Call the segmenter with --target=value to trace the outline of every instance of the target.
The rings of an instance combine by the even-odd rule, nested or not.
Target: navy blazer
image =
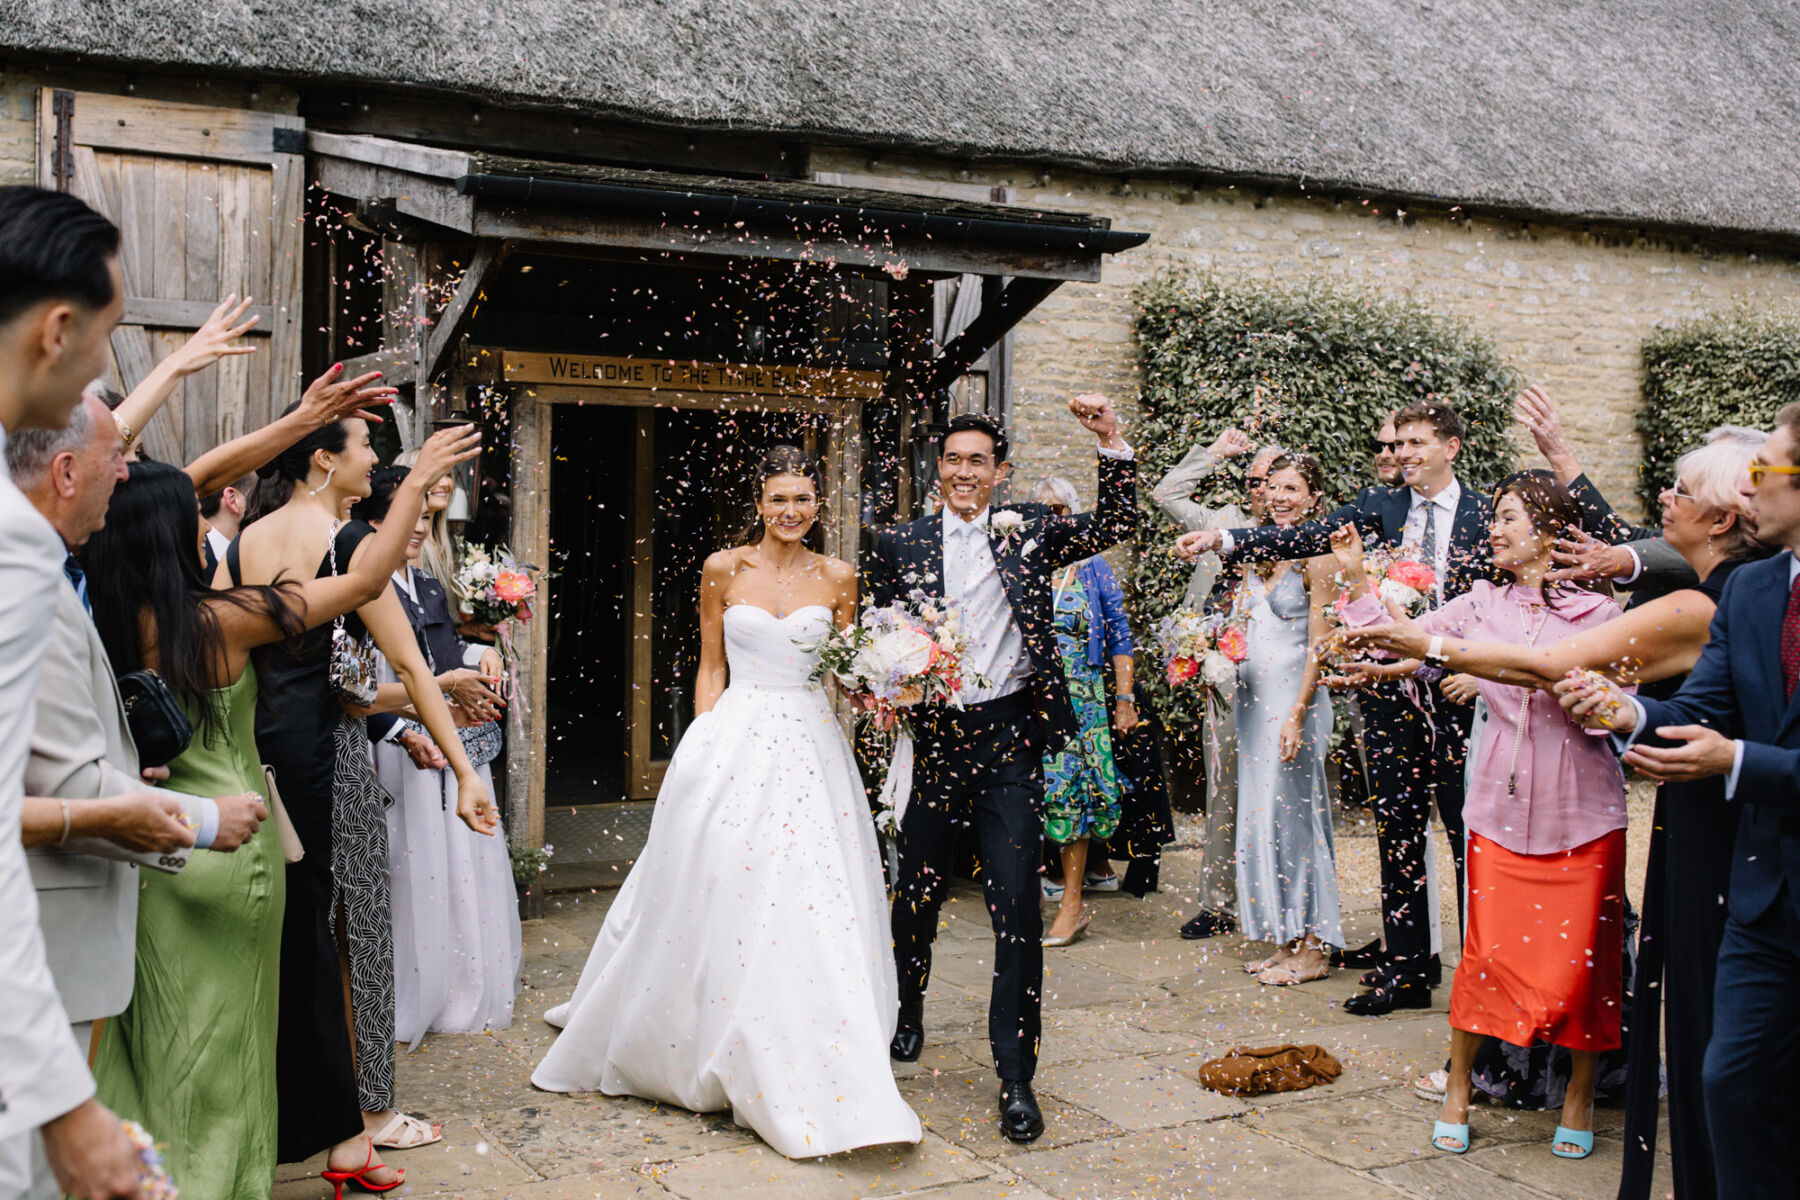
[[[1036,709],[1044,721],[1053,747],[1059,748],[1079,732],[1054,634],[1052,583],[1055,570],[1098,554],[1134,533],[1136,522],[1135,459],[1100,456],[1098,502],[1094,511],[1058,516],[1046,506],[1034,504],[1007,505],[990,510],[989,540],[996,566],[1032,666],[1031,689]],[[915,589],[937,598],[944,594],[942,514],[926,517],[880,532],[872,555],[866,557],[864,591],[878,607],[905,599]],[[1018,513],[1025,521],[1017,532],[1003,535],[992,528],[992,514],[1009,511]]]
[[[1283,561],[1330,554],[1329,535],[1344,524],[1354,524],[1365,538],[1374,533],[1385,545],[1399,546],[1412,505],[1412,489],[1405,487],[1372,487],[1363,489],[1354,500],[1326,516],[1284,528],[1273,524],[1231,531],[1233,549],[1221,557],[1229,567],[1247,561]],[[1453,520],[1443,591],[1445,601],[1466,593],[1478,579],[1501,583],[1505,578],[1494,567],[1487,535],[1492,503],[1464,482]]]
[[[1800,900],[1800,690],[1791,701],[1786,697],[1780,659],[1781,632],[1789,595],[1789,573],[1794,554],[1790,551],[1737,568],[1725,585],[1701,657],[1677,693],[1665,702],[1639,696],[1645,715],[1644,743],[1668,745],[1651,732],[1660,726],[1706,725],[1745,744],[1734,802],[1740,808],[1729,896],[1730,915],[1744,924],[1756,920],[1772,905],[1784,882]]]

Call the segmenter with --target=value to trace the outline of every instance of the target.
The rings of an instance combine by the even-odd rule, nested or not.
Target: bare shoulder
[[[829,555],[819,555],[820,571],[824,578],[834,584],[842,584],[853,582],[856,577],[856,570],[849,562]]]
[[[703,563],[703,578],[713,582],[723,582],[733,577],[744,564],[744,555],[747,547],[739,546],[717,551],[709,555]]]

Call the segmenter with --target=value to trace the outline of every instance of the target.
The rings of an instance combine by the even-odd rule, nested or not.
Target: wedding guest
[[[1235,871],[1237,788],[1236,779],[1237,739],[1234,713],[1208,701],[1203,719],[1203,755],[1207,790],[1204,823],[1204,846],[1199,913],[1182,925],[1181,937],[1192,940],[1230,932],[1237,928]],[[1196,444],[1154,488],[1151,495],[1160,510],[1185,531],[1222,529],[1267,520],[1264,493],[1270,463],[1284,452],[1279,446],[1267,445],[1255,452],[1246,469],[1244,506],[1229,502],[1212,508],[1194,499],[1200,486],[1220,471],[1225,461],[1251,452],[1253,444],[1246,433],[1228,427],[1210,444]],[[1182,603],[1197,610],[1231,603],[1229,595],[1219,590],[1236,586],[1236,573],[1222,573],[1217,555],[1208,553],[1198,557]]]
[[[214,564],[222,557],[228,544],[237,537],[241,527],[241,522],[257,479],[256,473],[252,469],[219,490],[203,496],[200,502],[200,515],[207,525],[206,534],[208,549]]]
[[[1372,441],[1373,458],[1372,465],[1377,487],[1396,487],[1405,486],[1398,451],[1399,445],[1394,423],[1394,414],[1390,412],[1385,416]]]
[[[94,1085],[48,966],[20,827],[36,685],[53,624],[63,547],[54,531],[7,476],[0,475],[0,907],[8,916],[0,930],[0,1085],[0,1195],[23,1196],[136,1197],[141,1168],[135,1148],[115,1115],[94,1098]],[[117,228],[72,195],[30,187],[0,187],[0,438],[0,444],[28,429],[62,429],[80,401],[81,391],[105,366],[108,337],[124,311]]]
[[[1239,790],[1236,838],[1237,910],[1244,938],[1276,943],[1276,953],[1245,967],[1261,983],[1285,987],[1327,977],[1329,951],[1343,945],[1331,811],[1325,768],[1333,724],[1329,695],[1319,687],[1319,661],[1314,649],[1327,635],[1326,611],[1336,598],[1335,559],[1323,555],[1297,562],[1245,565],[1235,612],[1245,622],[1247,653],[1238,670],[1234,704],[1238,736],[1236,774]],[[1289,453],[1269,463],[1265,500],[1271,522],[1284,529],[1314,517],[1325,501],[1323,467],[1309,455]]]
[[[1057,648],[1079,729],[1061,749],[1044,758],[1044,824],[1046,837],[1059,847],[1063,882],[1057,914],[1041,940],[1045,947],[1064,947],[1084,937],[1091,922],[1080,901],[1084,883],[1115,891],[1120,884],[1109,868],[1090,877],[1086,869],[1089,841],[1103,841],[1115,831],[1121,814],[1122,792],[1112,745],[1113,732],[1128,733],[1138,722],[1133,685],[1133,643],[1120,589],[1109,565],[1097,555],[1061,568],[1052,579],[1052,614]],[[1053,476],[1036,487],[1031,502],[1046,505],[1054,515],[1079,512],[1079,500],[1072,482]],[[1113,672],[1115,701],[1108,712],[1106,668]]]
[[[261,689],[271,702],[257,710],[256,740],[265,761],[275,767],[282,796],[307,854],[287,868],[288,899],[283,931],[277,1075],[281,1106],[281,1161],[300,1161],[330,1146],[332,1169],[351,1172],[366,1185],[386,1189],[401,1176],[376,1158],[370,1138],[418,1146],[437,1137],[433,1127],[393,1110],[393,971],[384,803],[378,790],[343,794],[359,807],[337,809],[336,764],[369,753],[365,729],[339,703],[331,667],[335,634],[319,629],[301,641],[298,652],[273,647],[258,651],[255,662]],[[376,461],[364,420],[350,416],[309,434],[264,466],[252,509],[271,508],[269,515],[248,522],[222,564],[231,583],[271,584],[281,578],[311,579],[354,568],[373,529],[339,520],[352,501],[366,494]],[[397,600],[384,584],[391,570],[383,570],[381,595],[342,620],[343,635],[355,647],[369,634],[392,664],[459,781],[457,812],[471,827],[485,833],[495,824],[489,793],[463,753],[448,708],[430,676]],[[475,454],[479,436],[463,426],[450,454],[452,465]],[[349,979],[341,973],[335,928],[341,913],[348,943]],[[355,1051],[344,1006],[347,983],[357,1032]]]
[[[1571,1049],[1573,1066],[1552,1151],[1562,1158],[1584,1158],[1593,1150],[1593,1086],[1598,1054],[1620,1046],[1621,967],[1626,813],[1622,775],[1606,742],[1586,735],[1534,688],[1481,680],[1479,690],[1493,717],[1464,812],[1469,834],[1467,930],[1451,997],[1452,1054],[1446,1098],[1430,1144],[1455,1155],[1468,1150],[1472,1059],[1483,1035],[1525,1047],[1542,1038]],[[1548,471],[1525,471],[1510,476],[1495,489],[1489,535],[1493,564],[1515,578],[1502,588],[1477,580],[1466,594],[1421,617],[1418,626],[1430,636],[1422,662],[1443,669],[1443,644],[1452,638],[1480,638],[1528,647],[1600,625],[1620,613],[1616,603],[1596,593],[1546,582],[1557,534],[1580,518],[1572,498]],[[1349,627],[1378,623],[1387,615],[1368,588],[1359,531],[1347,525],[1331,537],[1351,601],[1342,614]]]
[[[1701,1065],[1713,1025],[1713,986],[1727,912],[1717,900],[1728,893],[1735,824],[1715,817],[1724,798],[1722,778],[1661,784],[1652,820],[1637,966],[1626,1011],[1625,1167],[1619,1200],[1646,1200],[1655,1160],[1660,1090],[1666,1066],[1672,1163],[1677,1195],[1708,1200],[1715,1195],[1714,1166],[1704,1109]],[[1751,502],[1742,489],[1749,465],[1768,435],[1722,426],[1675,462],[1675,482],[1661,493],[1662,534],[1692,568],[1698,585],[1629,607],[1621,617],[1538,648],[1498,642],[1446,641],[1443,649],[1449,668],[1501,682],[1549,688],[1573,671],[1597,671],[1617,681],[1640,684],[1640,694],[1663,700],[1673,696],[1707,643],[1709,627],[1727,580],[1738,568],[1772,553],[1756,536]],[[1422,657],[1430,639],[1417,624],[1403,619],[1354,632],[1349,641],[1409,657]],[[1659,1039],[1667,1037],[1667,1062],[1662,1061]]]
[[[1445,700],[1436,682],[1414,682],[1408,691],[1394,667],[1358,674],[1380,858],[1383,929],[1381,959],[1365,993],[1345,1001],[1347,1012],[1378,1016],[1400,1008],[1428,1008],[1435,979],[1433,945],[1437,922],[1430,918],[1427,860],[1429,819],[1434,804],[1450,838],[1462,894],[1464,755],[1470,711]],[[1187,533],[1177,543],[1184,558],[1217,549],[1227,562],[1303,559],[1325,553],[1333,532],[1347,523],[1432,568],[1436,583],[1426,602],[1436,608],[1495,575],[1486,529],[1491,512],[1487,499],[1460,484],[1454,469],[1465,427],[1453,407],[1437,401],[1420,401],[1400,410],[1394,418],[1405,488],[1370,488],[1326,517],[1291,526]]]
[[[446,478],[434,486],[428,497],[427,512],[430,519],[430,535],[422,546],[416,567],[434,578],[445,588],[452,614],[461,620],[461,605],[465,597],[456,578],[461,559],[460,540],[450,527],[449,512],[455,487],[454,478]],[[394,460],[396,466],[411,466],[416,451],[405,451]]]
[[[277,1135],[275,1073],[281,934],[286,886],[283,851],[274,828],[252,826],[252,834],[234,856],[198,855],[179,876],[148,874],[140,882],[136,980],[129,1008],[103,1027],[96,1073],[102,1098],[166,1140],[170,1171],[197,1195],[265,1198],[273,1185]],[[166,464],[138,463],[114,495],[106,524],[84,548],[99,633],[115,673],[154,669],[167,683],[195,726],[191,744],[169,765],[169,786],[202,794],[266,791],[254,728],[260,687],[251,652],[319,626],[380,594],[391,566],[404,558],[405,538],[395,535],[372,545],[361,563],[344,575],[288,584],[212,590],[202,574],[198,505],[188,476]],[[424,487],[416,480],[407,499],[418,506]]]
[[[1789,719],[1800,663],[1800,604],[1794,548],[1800,545],[1800,403],[1779,412],[1774,433],[1753,460],[1748,475],[1758,540],[1785,548],[1771,560],[1741,565],[1719,597],[1706,644],[1681,688],[1670,698],[1622,696],[1614,684],[1590,674],[1557,683],[1562,703],[1578,720],[1625,736],[1627,764],[1669,785],[1723,779],[1723,792],[1671,791],[1668,805],[1691,804],[1697,820],[1735,826],[1725,925],[1713,998],[1714,1021],[1701,1072],[1718,1197],[1790,1194],[1793,1172],[1782,1152],[1790,1124],[1784,1090],[1800,1059],[1791,1016],[1794,985],[1800,971],[1800,823],[1793,815],[1800,802],[1800,742]]]
[[[375,754],[380,783],[396,801],[387,811],[394,929],[396,1033],[400,1041],[416,1046],[428,1031],[458,1033],[507,1028],[511,1021],[521,955],[520,920],[504,831],[497,824],[491,837],[478,836],[459,820],[447,802],[456,782],[432,743],[435,766],[421,765],[408,747],[390,739],[377,744]],[[492,787],[488,766],[500,751],[501,657],[493,647],[465,644],[457,636],[443,585],[418,566],[431,535],[430,494],[407,543],[406,564],[393,573],[392,584],[439,689],[450,698],[463,747],[481,779]],[[407,470],[397,466],[374,472],[370,495],[356,504],[354,514],[378,530],[399,516],[390,510]],[[410,713],[410,699],[384,658],[377,707]],[[414,721],[404,720],[413,737],[429,738]],[[476,654],[477,670],[462,666],[471,650]]]

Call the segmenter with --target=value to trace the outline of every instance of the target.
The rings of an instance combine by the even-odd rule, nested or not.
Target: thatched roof
[[[659,123],[745,130],[960,155],[1372,192],[1515,211],[1794,236],[1800,233],[1800,0],[1621,0],[1617,4],[1562,0],[1249,0],[354,0],[0,0],[0,48],[147,66],[208,68],[275,78],[418,87],[508,103],[549,104]]]

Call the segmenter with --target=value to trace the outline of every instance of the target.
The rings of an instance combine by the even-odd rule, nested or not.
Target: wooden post
[[[929,377],[934,348],[932,332],[936,285],[928,278],[910,278],[889,283],[889,364],[883,395],[894,402],[901,416],[901,462],[898,503],[900,521],[916,516],[916,499],[920,492],[920,481],[914,478],[913,451],[917,414],[926,409],[930,399],[920,391]]]
[[[548,603],[549,581],[540,574],[540,597],[533,621],[528,624],[517,664],[517,684],[527,712],[515,725],[508,742],[507,779],[508,805],[512,822],[510,837],[515,845],[542,847],[545,835],[545,760],[548,723],[546,707]],[[548,570],[548,535],[550,408],[529,388],[520,388],[511,396],[511,546],[516,556]]]

